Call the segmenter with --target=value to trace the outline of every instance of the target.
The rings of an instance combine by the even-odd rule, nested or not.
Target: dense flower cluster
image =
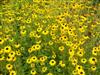
[[[100,4],[93,5],[93,4],[92,0],[9,0],[7,3],[7,0],[3,0],[1,5],[0,18],[0,75],[100,75]]]

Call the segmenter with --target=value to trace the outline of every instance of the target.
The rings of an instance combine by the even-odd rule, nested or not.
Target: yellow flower
[[[42,67],[42,72],[46,72],[47,71],[47,67]]]
[[[86,58],[82,58],[81,61],[81,62],[85,64],[87,61],[87,59]]]
[[[21,30],[20,33],[23,37],[24,36],[26,35],[26,30]]]
[[[84,52],[80,50],[80,51],[77,52],[77,54],[80,58],[81,57],[84,55]]]
[[[9,53],[11,50],[11,46],[6,46],[5,48],[4,46],[4,51],[5,53]]]
[[[32,69],[31,72],[32,75],[35,75],[37,73],[36,70]]]
[[[12,70],[10,71],[10,75],[16,75],[16,71]]]
[[[16,51],[16,55],[20,56],[21,54],[21,52],[20,51]]]
[[[38,29],[37,27],[37,32],[41,32],[42,30],[43,29],[39,27]]]
[[[9,57],[9,56],[5,59],[8,61],[12,61],[12,57]]]
[[[96,66],[92,66],[91,69],[93,71],[97,70],[96,69]]]
[[[8,56],[10,57],[14,57],[15,56],[15,52],[14,51],[10,51],[9,55]]]
[[[31,49],[30,47],[28,50],[29,53],[32,53],[33,51],[32,47]]]
[[[12,57],[12,61],[16,61],[16,57],[14,57],[16,56]]]
[[[26,61],[29,65],[32,61],[31,61],[29,57]]]
[[[13,67],[13,65],[9,64],[7,64],[6,67],[7,70],[11,70]]]
[[[53,75],[53,74],[49,72],[47,75]]]
[[[56,65],[56,61],[52,59],[52,60],[49,61],[49,63],[51,66],[55,66]]]
[[[97,56],[98,52],[97,50],[92,50],[92,55]]]
[[[48,30],[44,30],[43,32],[42,30],[42,34],[46,35],[50,32]]]
[[[75,52],[74,50],[70,49],[69,48],[69,52],[68,50],[70,56],[73,56]]]
[[[65,50],[64,49],[64,46],[60,46],[59,49],[61,51]]]
[[[67,66],[63,63],[62,59],[60,62],[59,60],[59,64],[62,68],[63,67]]]
[[[72,60],[71,58],[72,65],[74,65],[75,66],[78,62],[78,60],[74,58]]]
[[[17,42],[14,46],[16,47],[14,48],[19,48],[21,45],[18,43]]]
[[[1,37],[0,39],[0,44],[1,46],[4,42],[4,41]]]
[[[73,75],[77,75],[77,70],[73,70],[72,73]]]
[[[31,23],[32,22],[31,18],[28,18],[26,21],[26,23]]]
[[[76,70],[80,70],[84,68],[80,65],[76,65]]]
[[[37,44],[35,46],[36,50],[40,50],[41,49],[41,45]]]
[[[1,55],[4,51],[4,50],[0,48],[0,53]]]
[[[97,63],[97,59],[95,57],[91,57],[89,60],[89,63],[92,64],[96,64]]]
[[[81,75],[85,75],[85,73],[83,69],[82,69],[78,71],[78,74]]]
[[[30,60],[33,62],[37,62],[38,60],[39,59],[35,56],[32,56]]]
[[[42,57],[41,56],[39,60],[41,61],[39,62],[45,62],[47,60],[47,56],[43,56]]]
[[[53,45],[53,41],[49,41],[49,45]]]
[[[6,58],[3,56],[4,55],[0,56],[0,61],[2,61]]]

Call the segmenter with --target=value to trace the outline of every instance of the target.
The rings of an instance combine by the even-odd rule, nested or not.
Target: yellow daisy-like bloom
[[[3,49],[0,49],[0,54],[1,54],[5,51]]]
[[[59,49],[61,51],[65,50],[64,49],[64,46],[60,46]]]
[[[53,45],[53,41],[49,41],[49,45]]]
[[[72,73],[73,75],[77,75],[77,70],[73,70]]]
[[[14,57],[16,56],[12,57],[12,61],[16,61],[16,57]]]
[[[48,73],[47,75],[54,75],[52,73]]]
[[[38,44],[36,45],[35,46],[36,50],[39,50],[41,47],[42,46]]]
[[[2,61],[6,58],[4,56],[0,56],[0,61]]]
[[[73,56],[75,52],[74,50],[69,49],[69,51],[68,51],[70,56]]]
[[[12,57],[9,57],[9,56],[5,59],[8,61],[12,61]]]
[[[1,46],[4,42],[4,41],[1,37],[0,39],[0,44]]]
[[[9,64],[7,64],[6,67],[7,70],[11,70],[13,67],[13,65]]]
[[[89,60],[89,63],[92,64],[96,64],[97,63],[97,59],[95,57],[91,57]]]
[[[83,67],[80,65],[76,65],[76,70],[81,70]]]
[[[86,58],[82,58],[81,60],[82,61],[80,62],[85,64],[87,61],[87,59]]]
[[[46,72],[47,71],[47,67],[42,67],[42,72]]]
[[[37,32],[41,32],[42,30],[42,28],[37,28]]]
[[[46,35],[50,32],[46,30],[41,32],[43,33],[42,34]]]
[[[16,51],[16,55],[20,56],[21,54],[21,52],[20,51]]]
[[[92,50],[92,55],[97,56],[98,52],[97,50]]]
[[[26,30],[21,30],[20,33],[23,37],[24,36],[26,35]]]
[[[16,47],[14,48],[19,48],[21,45],[17,43],[18,44],[13,45]]]
[[[39,58],[40,63],[41,62],[45,62],[47,60],[47,56],[43,56]]]
[[[36,70],[32,69],[34,70],[31,70],[31,74],[34,75],[37,73]]]
[[[56,61],[52,59],[52,60],[49,61],[49,63],[51,66],[55,66],[56,65]]]
[[[78,51],[77,54],[80,58],[81,57],[84,55],[84,52],[82,51]]]
[[[81,75],[85,75],[85,71],[82,69],[80,70],[78,70],[78,74]]]
[[[97,70],[96,69],[96,66],[92,66],[91,69],[93,71]]]
[[[35,56],[32,56],[30,60],[33,62],[37,62],[38,60],[39,59]]]
[[[16,75],[16,71],[12,70],[11,70],[9,75]]]
[[[6,46],[5,48],[4,46],[4,51],[5,53],[9,53],[11,50],[11,46]]]
[[[67,66],[63,63],[62,59],[60,62],[59,60],[59,64],[62,68],[63,67]]]
[[[26,61],[28,64],[32,63],[32,61],[28,58]]]
[[[30,53],[34,52],[33,51],[32,48],[29,48],[28,51]]]
[[[15,56],[15,52],[13,51],[11,51],[8,56],[10,57],[14,57]]]

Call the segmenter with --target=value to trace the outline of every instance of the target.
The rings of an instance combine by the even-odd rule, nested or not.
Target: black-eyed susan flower
[[[78,74],[81,75],[85,75],[85,71],[82,69],[78,71]]]
[[[97,69],[95,65],[93,66],[91,66],[91,70],[94,71]]]
[[[11,70],[13,67],[13,65],[11,64],[7,64],[6,67],[7,70]]]
[[[2,61],[6,58],[3,56],[4,55],[0,56],[0,61]]]
[[[0,48],[0,53],[1,55],[4,51],[4,50]]]
[[[45,62],[47,60],[47,56],[43,56],[39,58],[40,63],[41,62]]]
[[[31,58],[28,58],[26,61],[26,63],[30,64],[31,63],[33,62],[29,59]]]
[[[84,55],[84,52],[82,51],[78,51],[77,54],[80,58],[81,57]]]
[[[32,75],[35,75],[37,73],[36,70],[32,69],[31,72]]]
[[[59,60],[59,64],[61,67],[65,67],[66,66],[64,62],[61,60],[60,62]]]
[[[1,37],[0,39],[0,44],[1,46],[4,42],[4,41]]]
[[[97,56],[98,55],[98,51],[96,50],[92,50],[92,55]]]
[[[50,72],[46,75],[52,75],[54,74]]]
[[[39,59],[35,56],[32,56],[30,60],[32,61],[30,62],[37,62],[38,60]]]
[[[11,70],[9,74],[10,75],[16,75],[16,71],[12,70]]]
[[[87,59],[86,58],[82,58],[81,61],[81,63],[85,64],[87,61]]]
[[[80,65],[76,65],[76,70],[80,70],[84,68]]]
[[[44,68],[43,66],[41,72],[46,72],[47,71],[47,67],[44,66]]]
[[[97,62],[97,58],[96,57],[93,57],[89,58],[89,63],[92,64],[96,64]]]
[[[49,41],[48,45],[49,43],[49,45],[53,45],[53,41]]]
[[[9,57],[9,56],[5,59],[8,61],[12,61],[12,57]]]
[[[48,30],[44,30],[43,32],[42,30],[42,34],[46,35],[50,32]]]
[[[11,50],[11,46],[5,46],[4,48],[4,52],[7,53],[9,53]]]
[[[51,66],[55,66],[56,65],[56,61],[53,59],[49,61],[49,63]]]
[[[15,56],[15,52],[14,51],[10,51],[9,55],[8,56],[10,57],[14,57]]]
[[[77,75],[78,71],[77,70],[73,70],[72,73],[73,75]]]
[[[61,51],[65,50],[64,49],[64,46],[60,46],[59,49]]]
[[[35,46],[36,50],[40,50],[41,49],[41,45],[37,44]]]

